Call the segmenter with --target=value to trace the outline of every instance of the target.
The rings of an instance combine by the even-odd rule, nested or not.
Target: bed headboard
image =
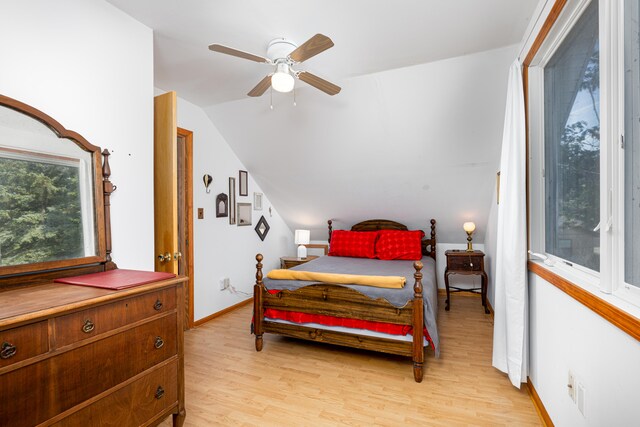
[[[373,219],[360,222],[351,227],[351,231],[366,231],[389,230],[409,230],[406,225],[394,221],[383,219]],[[430,238],[426,238],[422,240],[422,250],[423,254],[432,257],[435,261],[436,257],[436,219],[430,219],[431,229]],[[332,220],[328,220],[328,230],[329,236],[328,241],[331,242],[332,224]]]

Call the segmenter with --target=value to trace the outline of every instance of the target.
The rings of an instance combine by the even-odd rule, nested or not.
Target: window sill
[[[593,311],[640,342],[640,308],[634,306],[627,302],[622,300],[614,295],[601,293],[597,288],[591,285],[581,286],[573,282],[569,275],[565,274],[552,267],[550,268],[539,262],[530,260],[528,263],[528,270],[555,286],[577,301]]]

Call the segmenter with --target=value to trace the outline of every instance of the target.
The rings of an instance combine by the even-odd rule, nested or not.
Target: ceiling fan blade
[[[210,50],[221,53],[242,58],[261,63],[272,63],[269,59],[246,52],[235,49],[225,46],[217,44],[213,44],[209,46]]]
[[[342,91],[340,87],[315,75],[305,71],[302,71],[298,73],[297,77],[301,80],[318,89],[330,95],[335,95]]]
[[[258,97],[264,94],[265,91],[270,87],[271,83],[271,75],[268,75],[260,81],[248,94],[248,96],[254,97]]]
[[[294,61],[300,63],[334,46],[334,44],[330,38],[321,34],[317,34],[312,37],[293,51],[289,56]]]

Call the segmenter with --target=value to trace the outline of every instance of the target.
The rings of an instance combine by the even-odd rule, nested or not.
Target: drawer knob
[[[163,305],[163,304],[158,298],[153,306],[156,311],[160,311],[162,309]]]
[[[95,326],[93,322],[89,319],[87,319],[84,324],[82,328],[82,331],[85,333],[91,333],[95,328]]]
[[[164,342],[162,338],[158,336],[159,337],[156,337],[154,345],[156,349],[159,349],[163,347],[164,346]]]
[[[7,342],[3,342],[1,347],[0,350],[0,358],[3,359],[8,359],[12,357],[16,354],[17,350],[16,346],[13,345]]]
[[[158,386],[158,387],[155,393],[155,398],[158,399],[162,398],[165,392],[162,386]]]

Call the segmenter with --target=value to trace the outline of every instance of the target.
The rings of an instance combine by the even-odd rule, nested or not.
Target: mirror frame
[[[39,281],[49,281],[54,278],[109,270],[117,268],[111,257],[110,200],[110,194],[117,188],[108,180],[111,173],[108,158],[110,154],[108,150],[101,152],[100,148],[90,143],[78,133],[67,129],[54,119],[41,111],[26,104],[0,94],[0,106],[9,108],[37,120],[46,126],[60,139],[66,139],[75,143],[79,148],[91,153],[93,166],[93,180],[96,239],[96,255],[85,257],[0,267],[0,288],[12,285],[32,283]]]

